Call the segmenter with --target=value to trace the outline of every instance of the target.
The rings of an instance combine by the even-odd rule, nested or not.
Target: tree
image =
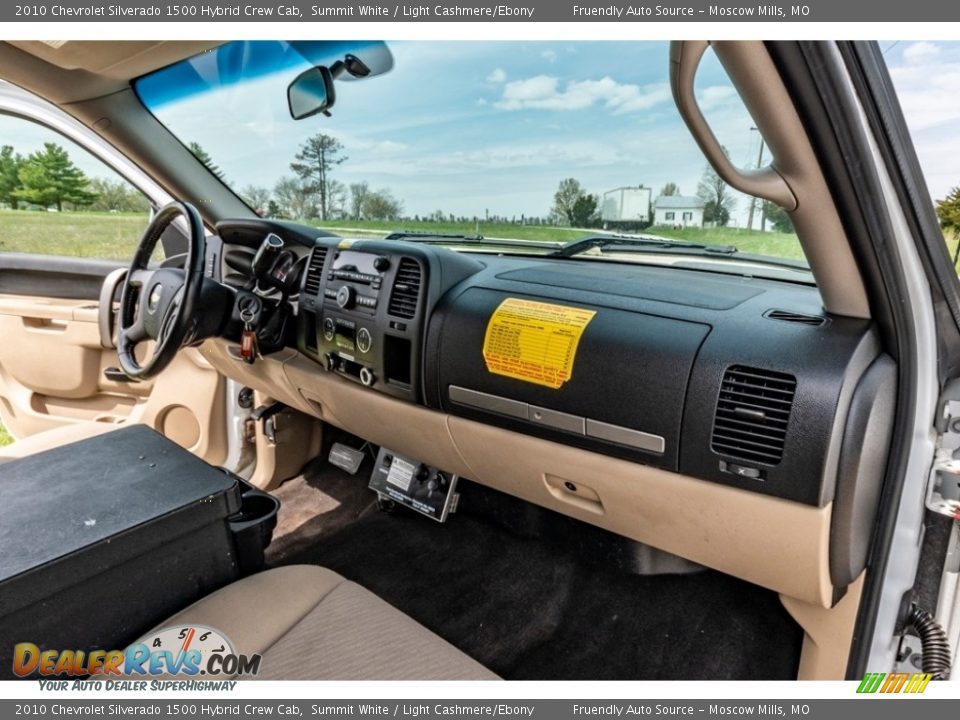
[[[298,178],[288,177],[278,181],[274,188],[274,200],[280,211],[276,215],[294,219],[306,219],[316,217],[317,211],[313,188],[307,183]]]
[[[18,204],[18,199],[13,192],[20,187],[19,170],[23,162],[22,156],[16,153],[11,145],[4,145],[0,150],[0,203],[4,203],[17,210]]]
[[[85,174],[71,161],[66,150],[55,143],[44,143],[44,149],[30,154],[20,165],[18,172],[20,187],[12,192],[15,198],[46,207],[54,204],[59,212],[66,202],[76,207],[87,206],[96,201],[96,194],[89,190],[89,181]]]
[[[936,202],[936,212],[942,228],[955,234],[960,233],[960,186],[951,189],[950,193],[943,199]]]
[[[362,214],[365,219],[376,220],[392,220],[398,218],[402,212],[402,204],[394,198],[391,192],[387,189],[381,189],[381,190],[369,192],[366,197],[362,210]]]
[[[144,213],[149,212],[150,207],[149,202],[140,192],[122,180],[113,181],[108,179],[95,178],[90,181],[90,191],[96,194],[96,199],[90,204],[90,209],[99,211],[134,212]]]
[[[724,226],[728,224],[731,212],[735,209],[736,200],[727,184],[716,172],[711,165],[707,164],[697,189],[697,196],[705,203],[704,212],[704,221],[714,223],[719,226]],[[725,147],[723,153],[728,154]]]
[[[677,184],[671,181],[666,183],[663,187],[660,192],[660,196],[680,196],[680,190]]]
[[[348,215],[347,205],[348,199],[348,193],[347,186],[343,183],[332,178],[328,182],[328,217],[342,219]]]
[[[271,193],[267,188],[250,184],[244,187],[240,192],[241,198],[259,215],[263,216],[267,212],[271,198]]]
[[[193,141],[188,144],[188,148],[193,155],[212,173],[226,185],[227,181],[223,172],[213,161],[211,157],[198,142]]]
[[[358,182],[350,185],[350,215],[353,220],[360,220],[362,213],[365,201],[370,192],[369,186],[367,182]]]
[[[332,168],[345,162],[348,158],[342,154],[343,146],[339,140],[332,136],[322,133],[318,133],[304,142],[295,157],[297,161],[290,164],[290,168],[303,181],[311,186],[318,196],[320,213],[320,219],[327,220],[330,208],[330,173]]]
[[[764,201],[762,206],[763,216],[767,222],[771,222],[775,231],[783,233],[790,233],[794,232],[794,227],[791,218],[785,209],[775,203],[768,201]]]
[[[574,207],[578,200],[586,194],[580,182],[573,178],[566,178],[560,182],[559,186],[554,196],[554,205],[551,212],[561,221],[571,225],[575,225],[574,218]]]
[[[571,213],[571,225],[578,227],[589,227],[595,223],[598,203],[598,196],[590,194],[582,194],[574,203]]]

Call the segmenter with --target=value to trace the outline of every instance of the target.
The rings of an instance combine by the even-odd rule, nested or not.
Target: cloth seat
[[[371,592],[328,569],[306,564],[272,569],[245,578],[206,596],[160,626],[197,624],[217,629],[232,641],[236,653],[263,655],[257,679],[286,680],[498,680],[496,675]]]

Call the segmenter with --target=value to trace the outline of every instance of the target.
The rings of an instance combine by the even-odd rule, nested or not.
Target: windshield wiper
[[[735,246],[727,245],[716,245],[685,241],[649,236],[598,235],[581,238],[566,243],[554,252],[547,254],[553,257],[571,257],[582,253],[593,248],[603,249],[616,246],[625,247],[675,250],[698,251],[709,254],[728,255],[736,254],[738,250]]]
[[[563,245],[557,242],[520,240],[501,238],[488,238],[478,234],[473,235],[424,231],[394,231],[385,236],[384,240],[406,240],[431,244],[472,244],[490,247],[510,247],[543,249],[548,250],[552,248],[562,249]]]

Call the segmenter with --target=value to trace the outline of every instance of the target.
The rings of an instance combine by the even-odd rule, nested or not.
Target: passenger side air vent
[[[316,246],[313,250],[308,265],[304,285],[304,293],[309,295],[316,296],[320,290],[324,265],[328,250],[327,246]]]
[[[765,315],[765,318],[813,326],[819,326],[824,324],[827,319],[822,316],[805,314],[782,310],[769,310]]]
[[[388,313],[393,316],[403,318],[410,319],[415,317],[422,278],[422,273],[419,263],[411,258],[404,257],[400,259],[388,307]]]
[[[796,378],[792,375],[742,366],[732,366],[727,369],[720,388],[711,443],[712,450],[717,453],[744,461],[776,465],[782,460],[787,430],[796,388]]]

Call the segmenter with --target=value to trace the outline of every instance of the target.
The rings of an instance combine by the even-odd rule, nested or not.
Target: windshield
[[[391,42],[392,68],[360,78],[343,74],[334,81],[335,105],[304,120],[293,120],[286,88],[299,74],[316,66],[332,67],[346,57],[387,50],[378,42],[233,42],[139,79],[135,88],[148,109],[258,214],[313,224],[345,236],[381,236],[397,230],[558,244],[600,233],[637,234],[684,241],[675,252],[693,254],[697,245],[733,247],[737,253],[712,253],[710,262],[782,259],[803,262],[803,255],[785,211],[734,191],[709,168],[674,106],[667,77],[667,43],[583,42]],[[762,139],[719,62],[709,53],[697,75],[700,103],[733,161],[743,167],[757,167],[770,161]],[[582,257],[618,255],[633,261],[644,247],[597,243]],[[652,243],[650,256],[669,250]]]

